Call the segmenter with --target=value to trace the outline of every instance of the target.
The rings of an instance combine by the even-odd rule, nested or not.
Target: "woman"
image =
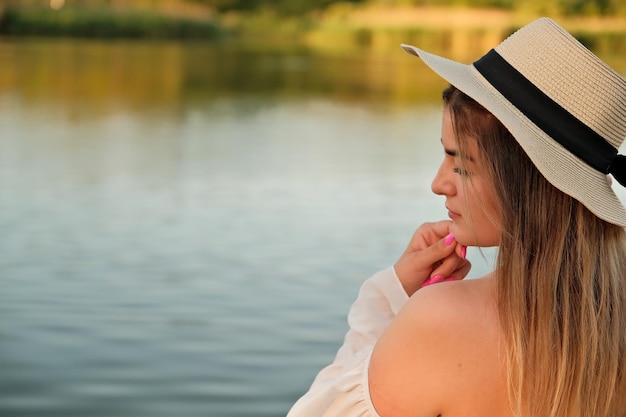
[[[417,56],[454,86],[445,90],[441,141],[445,158],[432,184],[433,191],[444,196],[451,220],[422,225],[396,264],[365,282],[348,318],[350,328],[334,362],[319,373],[310,390],[293,407],[288,417],[317,416],[367,417],[546,416],[555,417],[626,416],[626,235],[626,211],[612,191],[607,174],[626,184],[626,158],[616,153],[626,134],[626,82],[554,22],[544,17],[524,27],[472,65],[462,65],[405,45],[405,50]],[[482,278],[463,281],[471,266],[465,258],[465,246],[499,246],[495,271]]]

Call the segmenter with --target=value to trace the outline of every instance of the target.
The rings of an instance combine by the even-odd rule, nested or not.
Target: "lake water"
[[[0,373],[0,416],[143,416],[280,417],[308,387],[319,368],[332,359],[346,329],[345,316],[362,280],[395,261],[421,222],[446,218],[442,198],[430,194],[430,182],[440,159],[438,93],[445,85],[404,52],[321,52],[299,47],[252,47],[238,45],[32,40],[0,40]],[[491,254],[470,250],[474,277],[487,272]]]

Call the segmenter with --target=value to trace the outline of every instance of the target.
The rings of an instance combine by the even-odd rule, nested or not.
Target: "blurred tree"
[[[514,0],[369,0],[370,3],[374,2],[378,4],[394,6],[399,5],[426,6],[456,6],[479,7],[514,8],[516,1]]]
[[[545,14],[560,13],[567,15],[619,15],[626,16],[626,0],[480,0],[61,0],[65,6],[113,6],[117,7],[154,6],[168,3],[175,4],[194,3],[208,7],[219,12],[236,11],[248,12],[262,10],[271,10],[280,15],[299,15],[316,10],[320,10],[337,3],[374,3],[391,6],[403,5],[422,6],[441,6],[492,7],[506,9],[526,9],[540,12]],[[35,5],[48,6],[54,0],[0,0],[0,10],[10,5],[22,7]]]
[[[197,3],[201,3],[207,5],[212,8],[220,12],[235,10],[245,11],[249,10],[253,10],[257,8],[259,4],[263,3],[263,0],[196,0]]]
[[[367,0],[371,3],[374,2],[379,4],[392,6],[399,5],[428,6],[444,6],[489,7],[508,9],[530,10],[544,14],[585,15],[603,15],[601,16],[619,15],[626,16],[626,0],[526,0],[522,1],[518,0]]]
[[[195,0],[195,1],[209,6],[220,12],[231,11],[250,11],[262,9],[275,11],[279,14],[288,15],[304,14],[313,10],[323,9],[332,4],[340,2],[362,3],[366,0]]]
[[[559,7],[565,15],[606,15],[613,12],[612,7],[611,0],[559,0]]]

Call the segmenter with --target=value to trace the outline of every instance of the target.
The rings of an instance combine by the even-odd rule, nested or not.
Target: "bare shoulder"
[[[372,355],[369,374],[371,397],[378,412],[382,417],[403,416],[422,416],[487,415],[492,412],[497,415],[505,394],[502,363],[500,333],[493,295],[493,283],[490,277],[482,279],[443,283],[429,286],[416,292],[379,340]]]
[[[487,324],[496,324],[491,321],[496,318],[494,283],[492,278],[484,278],[442,283],[428,286],[416,292],[407,304],[405,314],[411,319],[420,320],[425,319],[432,324],[432,321],[449,326],[455,326],[464,327],[472,324],[481,326]]]

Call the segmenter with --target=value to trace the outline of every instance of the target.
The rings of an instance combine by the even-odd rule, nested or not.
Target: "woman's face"
[[[474,139],[468,137],[466,153],[462,162],[456,143],[451,115],[448,109],[444,107],[442,127],[442,143],[445,154],[444,159],[432,183],[432,191],[436,194],[445,196],[449,216],[453,223],[451,230],[458,242],[466,246],[477,246],[482,247],[495,246],[499,244],[501,228],[501,209],[496,197],[494,188],[487,177],[483,159],[478,151],[477,145]]]

